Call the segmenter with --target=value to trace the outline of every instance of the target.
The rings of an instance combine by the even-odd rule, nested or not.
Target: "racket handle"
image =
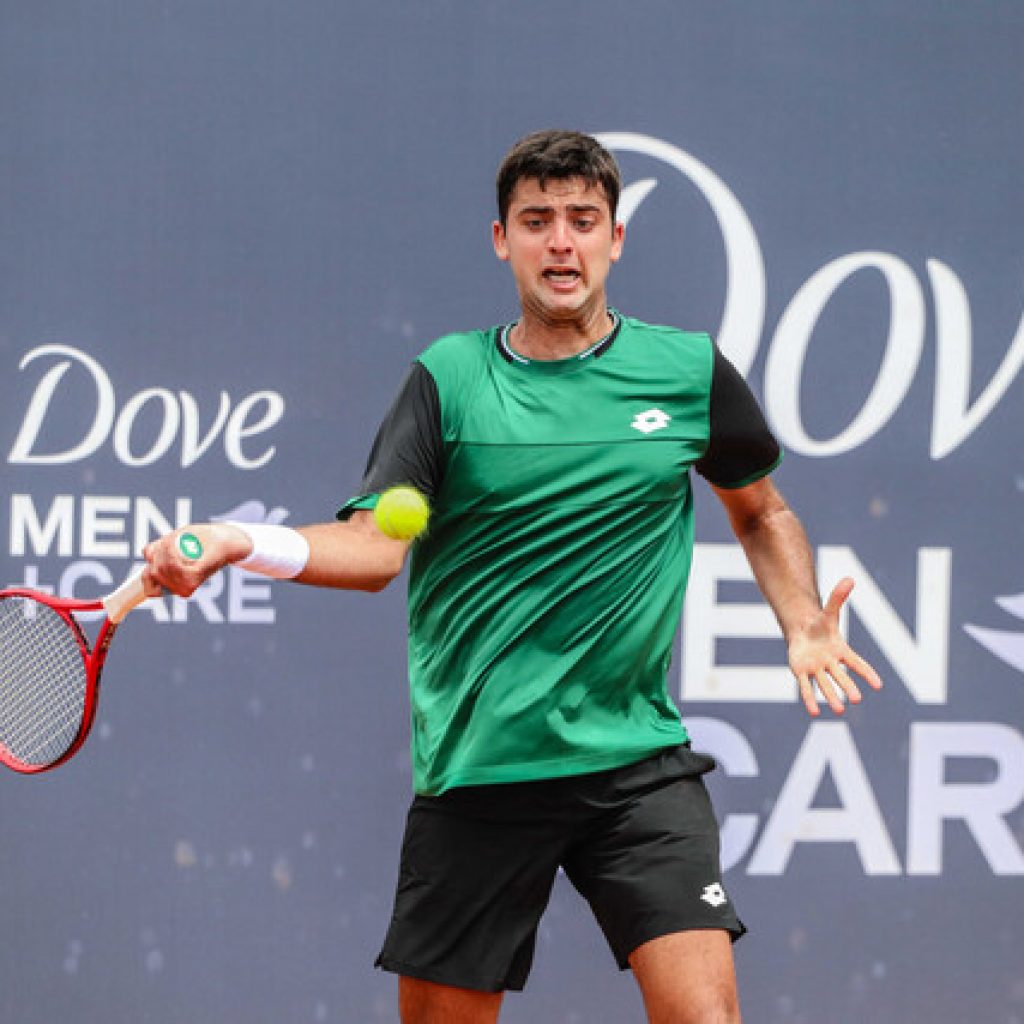
[[[148,596],[145,591],[142,576],[144,569],[140,568],[128,578],[126,582],[102,600],[108,618],[115,625],[121,622],[133,609],[146,600]]]

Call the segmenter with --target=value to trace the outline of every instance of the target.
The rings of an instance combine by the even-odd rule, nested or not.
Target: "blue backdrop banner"
[[[357,486],[376,427],[414,356],[439,334],[511,320],[517,309],[513,281],[490,247],[494,169],[512,141],[539,127],[573,127],[599,134],[623,167],[625,250],[608,283],[612,304],[631,316],[713,333],[752,385],[788,455],[775,478],[811,535],[824,589],[848,573],[858,580],[843,627],[887,684],[840,718],[809,719],[799,703],[778,631],[711,491],[696,484],[698,549],[669,681],[697,745],[720,761],[710,783],[722,828],[727,883],[751,932],[736,948],[743,1006],[750,1022],[1024,1022],[1024,731],[1024,457],[1021,205],[1024,7],[1004,0],[729,3],[347,2],[3,2],[0,35],[0,582],[92,598],[125,578],[150,538],[179,524],[218,516],[292,525],[328,519]],[[189,602],[163,597],[138,610],[110,655],[95,733],[77,759],[45,777],[0,777],[0,910],[8,932],[0,960],[0,1018],[16,1023],[394,1021],[394,978],[371,969],[389,915],[410,780],[403,582],[374,597],[301,588],[230,569]],[[560,878],[541,931],[528,989],[505,1002],[508,1022],[625,1022],[643,1019],[636,984],[618,971],[586,906]]]

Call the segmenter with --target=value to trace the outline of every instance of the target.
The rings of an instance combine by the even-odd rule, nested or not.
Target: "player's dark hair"
[[[591,136],[580,132],[563,130],[545,130],[528,135],[517,142],[503,160],[497,175],[497,203],[500,223],[506,227],[509,207],[516,184],[523,179],[536,179],[543,189],[550,180],[583,179],[591,188],[599,185],[603,188],[614,222],[621,186],[621,177],[614,156]]]

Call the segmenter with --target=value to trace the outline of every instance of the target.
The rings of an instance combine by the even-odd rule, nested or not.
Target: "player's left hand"
[[[840,612],[854,587],[853,579],[846,577],[836,585],[821,612],[788,637],[789,665],[798,682],[801,697],[809,715],[816,717],[821,714],[815,686],[835,714],[842,714],[845,709],[841,694],[851,703],[860,703],[863,695],[849,672],[854,672],[876,691],[882,687],[882,681],[872,666],[849,646],[839,629]]]

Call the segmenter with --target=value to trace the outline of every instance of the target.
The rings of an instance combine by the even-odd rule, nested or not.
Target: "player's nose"
[[[573,247],[572,236],[567,222],[564,218],[556,217],[552,221],[548,238],[548,244],[551,251],[560,253],[571,252]]]

